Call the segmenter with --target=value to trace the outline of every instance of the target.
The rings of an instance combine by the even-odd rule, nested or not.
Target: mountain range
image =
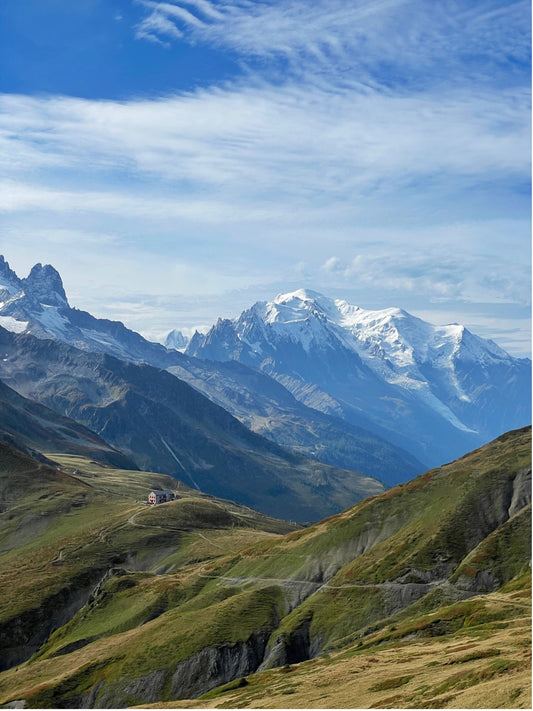
[[[260,370],[279,381],[300,401],[310,407],[366,428],[403,447],[427,464],[434,465],[460,455],[508,429],[528,424],[531,414],[531,360],[512,357],[492,341],[480,338],[460,325],[434,326],[398,308],[371,311],[307,290],[278,295],[272,302],[259,302],[233,320],[221,320],[206,334],[195,333],[185,352],[197,357],[221,361],[234,360]]]
[[[360,424],[349,423],[333,415],[325,414],[300,402],[279,382],[256,369],[236,363],[219,363],[191,357],[148,341],[119,322],[96,318],[86,312],[70,307],[59,274],[52,266],[35,265],[26,279],[20,279],[0,257],[0,326],[14,333],[36,336],[41,339],[52,339],[93,353],[105,353],[129,362],[148,364],[166,370],[189,384],[236,417],[249,428],[283,446],[294,448],[300,453],[336,467],[360,471],[391,484],[407,479],[424,470],[424,464],[398,444],[394,444]],[[38,393],[34,392],[33,396],[39,401]]]
[[[347,499],[355,501],[383,490],[382,482],[358,472],[339,469],[283,448],[251,431],[226,411],[168,372],[145,364],[130,363],[105,354],[83,351],[56,341],[40,339],[28,334],[13,334],[0,327],[1,377],[4,383],[25,397],[35,400],[90,429],[129,458],[140,469],[172,474],[194,488],[218,496],[225,496],[267,513],[290,519],[310,521],[339,510]]]
[[[166,347],[150,342],[121,324],[70,308],[59,273],[49,265],[37,265],[21,280],[1,258],[0,269],[0,706],[14,708],[118,708],[161,703],[171,707],[354,707],[391,708],[501,707],[531,708],[531,426],[509,431],[465,455],[463,448],[512,422],[529,418],[530,361],[517,359],[459,326],[434,327],[398,309],[370,312],[310,291],[297,291],[257,305],[232,321],[219,321],[207,335],[196,334],[187,346],[174,332]],[[413,476],[425,467],[416,456],[448,458],[456,448],[462,458]],[[171,489],[176,500],[152,507],[146,502],[150,489]]]
[[[246,426],[284,446],[296,446],[300,452],[336,466],[359,470],[392,484],[458,456],[504,432],[529,423],[531,410],[531,360],[512,357],[493,342],[476,336],[461,325],[434,326],[398,308],[371,311],[305,289],[280,295],[270,302],[259,302],[233,320],[220,320],[205,334],[196,333],[186,347],[180,332],[171,331],[166,342],[171,348],[150,342],[118,322],[101,319],[69,306],[60,276],[52,266],[35,265],[26,279],[20,279],[1,257],[0,270],[0,325],[14,332],[56,339],[87,351],[104,352],[128,361],[146,363],[168,370],[240,419]],[[242,368],[228,367],[229,362],[241,363]]]

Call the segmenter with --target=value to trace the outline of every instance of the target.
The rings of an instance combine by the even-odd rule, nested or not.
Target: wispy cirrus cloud
[[[471,75],[491,80],[501,73],[503,63],[507,70],[518,62],[529,65],[529,24],[523,21],[529,14],[529,3],[524,0],[509,3],[498,0],[483,0],[459,3],[455,0],[429,3],[424,0],[354,0],[348,3],[343,0],[267,0],[263,3],[244,0],[174,0],[163,2],[155,0],[137,0],[145,7],[147,14],[137,28],[137,36],[145,39],[147,30],[151,36],[170,38],[175,30],[188,42],[199,42],[236,52],[244,57],[281,58],[290,61],[290,70],[306,74],[329,68],[337,74],[356,76],[362,81],[389,85],[401,83],[416,84],[449,79],[449,68],[461,66],[462,80]],[[156,27],[160,21],[165,21],[159,33]]]
[[[169,46],[169,42],[163,38],[175,40],[183,37],[184,33],[162,12],[153,11],[148,17],[144,18],[142,22],[138,26],[136,34],[137,38],[151,41],[165,46]]]
[[[387,194],[414,181],[459,175],[464,181],[497,180],[499,176],[528,180],[529,160],[523,146],[528,144],[528,90],[491,93],[420,94],[410,97],[387,96],[374,92],[344,91],[332,94],[319,89],[293,85],[280,88],[257,87],[202,90],[193,94],[151,101],[105,102],[56,97],[44,98],[3,96],[0,100],[0,157],[8,174],[47,169],[79,170],[106,178],[106,172],[120,172],[134,180],[140,174],[167,181],[184,181],[190,189],[221,188],[244,197],[281,193],[295,197],[327,195],[329,200],[356,200],[378,189]]]
[[[421,92],[409,97],[347,87],[336,91],[293,83],[276,88],[256,83],[208,89],[154,100],[94,101],[62,97],[0,97],[0,154],[4,177],[0,194],[0,210],[6,220],[33,214],[41,229],[43,219],[68,221],[62,229],[75,230],[88,219],[92,233],[127,233],[126,243],[134,243],[139,230],[162,235],[149,244],[187,244],[193,273],[194,247],[202,237],[215,263],[222,253],[239,253],[268,265],[264,272],[277,273],[283,255],[297,264],[305,241],[310,278],[332,284],[320,267],[328,258],[327,250],[337,243],[344,266],[328,276],[382,288],[397,302],[402,291],[430,299],[523,299],[529,278],[520,268],[525,256],[519,238],[509,240],[507,226],[493,225],[494,217],[515,217],[515,201],[505,205],[504,194],[529,180],[529,157],[523,146],[529,145],[528,90],[443,93]],[[483,194],[484,212],[481,231],[453,238],[457,221],[474,218],[475,208],[468,215],[473,192]],[[486,279],[502,261],[495,256],[504,234],[515,285]],[[385,245],[377,252],[367,245],[358,263],[356,256],[364,240]],[[445,274],[443,265],[450,263],[449,250],[463,269]],[[415,261],[411,254],[422,249],[426,257]],[[421,234],[420,223],[430,227]],[[522,223],[522,244],[527,227]]]

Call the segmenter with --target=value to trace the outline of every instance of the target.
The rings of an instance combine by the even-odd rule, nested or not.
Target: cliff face
[[[176,665],[174,670],[157,670],[121,683],[106,685],[104,681],[96,683],[89,692],[68,697],[68,703],[70,708],[124,708],[132,703],[139,704],[155,703],[166,695],[172,698],[194,698],[216,687],[236,679],[242,678],[258,669],[264,654],[269,633],[253,633],[248,640],[231,645],[207,647]]]
[[[0,670],[8,669],[29,659],[49,637],[52,632],[67,623],[87,602],[94,587],[106,571],[94,568],[74,577],[67,586],[62,587],[58,592],[44,599],[40,605],[4,622],[0,622],[0,645],[2,652],[0,663]]]

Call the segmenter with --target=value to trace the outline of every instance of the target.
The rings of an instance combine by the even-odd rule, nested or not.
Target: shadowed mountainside
[[[306,406],[293,397],[286,388],[268,376],[244,365],[210,362],[190,357],[148,341],[119,322],[96,318],[86,312],[70,307],[59,273],[50,265],[35,265],[27,279],[20,279],[0,255],[0,292],[3,300],[0,304],[0,325],[16,333],[29,333],[41,339],[53,339],[90,352],[105,353],[126,361],[149,364],[169,371],[201,392],[213,402],[221,406],[254,431],[283,446],[294,448],[299,452],[334,466],[359,471],[384,480],[388,485],[407,480],[427,467],[398,445],[392,445],[386,437],[380,437],[361,426],[350,424]]]
[[[62,452],[88,456],[118,467],[135,469],[134,463],[119,451],[110,446],[92,431],[70,419],[38,403],[23,397],[0,381],[0,438],[34,455],[39,453]]]
[[[61,343],[12,333],[0,328],[0,347],[3,353],[0,374],[7,384],[21,394],[35,400],[88,427],[131,459],[138,468],[175,475],[194,488],[219,496],[228,497],[272,515],[299,521],[315,520],[344,508],[346,504],[384,490],[381,482],[357,472],[339,469],[284,449],[249,430],[223,409],[168,372],[151,366],[128,363],[102,353],[87,353]]]

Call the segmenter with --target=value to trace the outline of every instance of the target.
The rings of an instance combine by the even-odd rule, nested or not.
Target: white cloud
[[[334,284],[342,288],[349,288],[356,284],[372,298],[380,292],[393,304],[410,301],[419,298],[422,303],[456,302],[529,305],[531,296],[529,255],[523,241],[525,224],[511,220],[467,223],[425,228],[397,229],[393,231],[371,230],[364,233],[367,241],[354,239],[353,244],[345,249],[342,259],[336,256],[330,257],[321,265],[322,282],[330,288]]]
[[[54,167],[98,175],[102,182],[110,172],[136,177],[137,173],[163,180],[184,181],[191,187],[224,187],[232,192],[249,196],[267,191],[302,198],[325,194],[332,198],[353,200],[370,191],[390,192],[415,180],[456,174],[467,180],[497,179],[501,174],[527,179],[530,162],[523,146],[528,143],[528,91],[517,90],[476,95],[422,95],[403,97],[344,90],[326,92],[313,87],[288,86],[281,88],[257,87],[203,90],[195,94],[150,101],[111,102],[63,98],[31,98],[4,96],[1,101],[0,152],[8,175]]]
[[[332,256],[325,261],[321,268],[326,272],[331,274],[340,273],[344,273],[346,270],[346,266],[344,266],[339,258],[335,256]]]
[[[183,32],[179,30],[173,22],[162,12],[155,10],[151,14],[142,21],[137,27],[136,36],[139,39],[144,39],[161,44],[168,47],[169,43],[161,39],[160,36],[172,39],[178,39],[183,37]]]
[[[162,17],[167,21],[168,17],[174,18],[183,22],[187,25],[197,28],[201,28],[205,27],[205,23],[185,8],[166,2],[157,2],[149,0],[142,0],[143,5],[152,10],[150,17]],[[183,33],[178,30],[174,24],[174,27],[181,37]]]
[[[338,62],[342,61],[347,69],[356,71],[361,81],[382,80],[382,66],[392,66],[408,70],[408,75],[420,77],[430,69],[432,74],[445,82],[449,76],[449,67],[462,64],[463,74],[480,72],[492,77],[501,70],[503,56],[506,62],[521,61],[529,64],[529,41],[528,30],[529,4],[526,0],[510,3],[493,0],[481,0],[474,4],[459,4],[454,0],[429,3],[425,0],[270,0],[260,2],[229,0],[222,3],[205,0],[174,0],[170,2],[149,2],[142,0],[150,17],[164,16],[191,42],[201,42],[235,51],[244,56],[281,57],[289,60],[291,70],[306,74],[311,68],[302,58],[312,61],[312,70],[338,70]]]

